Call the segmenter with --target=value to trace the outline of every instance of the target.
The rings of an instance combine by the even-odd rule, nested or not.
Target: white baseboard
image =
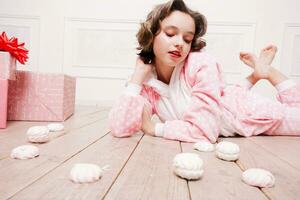
[[[112,107],[114,102],[116,101],[114,100],[83,100],[79,99],[77,100],[76,101],[76,105],[87,106],[95,106],[108,107]]]

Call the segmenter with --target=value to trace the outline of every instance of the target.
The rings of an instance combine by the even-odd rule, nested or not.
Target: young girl
[[[137,36],[140,52],[136,62],[135,70],[122,96],[109,113],[110,127],[113,135],[117,137],[128,137],[140,130],[147,134],[160,137],[187,142],[196,142],[203,140],[215,143],[219,135],[230,136],[237,134],[244,136],[249,136],[262,134],[273,135],[300,135],[300,86],[291,81],[270,65],[276,52],[276,47],[270,46],[262,50],[259,58],[249,53],[240,53],[240,59],[255,70],[248,78],[245,85],[231,86],[224,88],[219,64],[202,49],[206,44],[201,38],[206,32],[206,20],[204,16],[187,8],[182,0],[173,0],[163,4],[159,5],[150,12],[146,21],[142,24]],[[278,89],[278,101],[272,101],[254,94],[249,90],[259,79],[267,79]],[[160,123],[155,123],[150,119],[153,114],[157,114],[161,121]]]

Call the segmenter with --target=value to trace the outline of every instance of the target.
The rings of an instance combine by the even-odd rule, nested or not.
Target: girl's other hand
[[[153,65],[151,64],[145,64],[141,58],[139,57],[137,57],[136,63],[135,70],[131,78],[131,80],[130,82],[140,85],[146,80],[151,73]]]
[[[149,107],[145,106],[144,107],[142,115],[142,131],[146,134],[154,136],[155,129],[155,125],[153,121],[152,123],[151,117],[152,119],[151,110]]]

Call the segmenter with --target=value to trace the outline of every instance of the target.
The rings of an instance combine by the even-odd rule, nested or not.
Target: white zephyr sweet
[[[194,149],[199,150],[197,151],[207,152],[214,151],[214,145],[207,141],[201,141],[194,144]]]
[[[180,177],[190,180],[194,180],[198,179],[202,177],[204,171],[203,168],[203,162],[199,155],[194,153],[180,153],[175,156],[173,160],[173,169],[175,173],[176,174]]]
[[[10,156],[15,159],[20,159],[24,160],[25,159],[30,159],[39,156],[39,150],[36,146],[30,145],[21,145],[23,146],[19,146],[13,149]]]
[[[251,168],[243,172],[242,176],[242,180],[247,184],[252,186],[265,187],[273,187],[275,183],[275,178],[272,173],[266,170],[258,168]]]
[[[31,126],[27,131],[27,137],[30,142],[37,143],[44,143],[49,141],[50,140],[49,129],[48,130],[47,126]]]
[[[48,128],[50,132],[53,132],[60,131],[64,130],[64,125],[61,123],[51,123],[47,125]]]
[[[238,145],[234,143],[226,141],[222,141],[216,145],[216,156],[221,159],[223,160],[230,161],[234,161],[238,159],[239,155],[240,149]]]
[[[78,163],[73,166],[70,173],[70,178],[73,182],[78,183],[89,183],[97,181],[100,179],[103,173],[103,170],[98,166],[94,164],[82,163]]]

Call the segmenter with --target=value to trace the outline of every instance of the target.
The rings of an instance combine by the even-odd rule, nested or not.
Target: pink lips
[[[167,52],[169,53],[171,57],[177,58],[181,57],[181,53],[180,52],[175,50],[176,51],[171,51]]]

